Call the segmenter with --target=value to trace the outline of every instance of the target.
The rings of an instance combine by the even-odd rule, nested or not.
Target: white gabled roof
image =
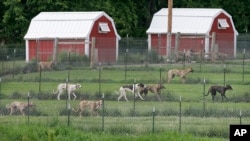
[[[221,13],[223,13],[229,17],[232,23],[233,24],[233,22],[231,17],[227,12],[222,9],[216,9],[196,8],[173,8],[172,11],[172,33],[175,33],[180,32],[184,34],[205,34],[209,32],[213,23],[215,17],[219,15]],[[153,18],[151,22],[150,26],[146,32],[147,34],[162,33],[167,33],[168,23],[168,8],[164,8],[154,14]],[[238,34],[235,29],[234,24],[233,28],[236,32],[236,34]]]
[[[25,36],[24,35],[24,39],[53,38],[61,38],[84,39],[88,37],[91,31],[95,21],[100,17],[104,15],[106,17],[112,22],[112,26],[113,26],[116,36],[120,39],[120,37],[117,32],[112,18],[108,16],[105,12],[102,11],[98,12],[100,11],[96,12],[42,12],[32,19],[28,30]]]

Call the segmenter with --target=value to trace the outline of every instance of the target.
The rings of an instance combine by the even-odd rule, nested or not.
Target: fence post
[[[68,69],[68,81],[70,81],[70,52],[68,51],[67,59],[68,67],[67,65]]]
[[[243,64],[242,68],[243,66],[242,78],[242,82],[244,82],[244,72],[245,60],[245,49],[243,49]]]
[[[101,63],[99,61],[99,94],[101,94]]]
[[[177,32],[175,40],[175,60],[177,61],[179,58],[179,52],[180,38],[180,32]]]
[[[125,80],[126,82],[127,72],[127,57],[128,49],[126,49],[125,58]]]
[[[136,80],[134,80],[133,87],[134,101],[133,110],[134,118],[136,116],[135,111],[135,105],[136,97],[135,90],[135,86]]]
[[[69,90],[68,92],[68,82],[69,82],[67,77],[66,82],[66,92],[68,96],[68,100],[70,100],[70,94],[68,94]],[[66,102],[66,109],[67,107],[67,100]]]
[[[57,63],[58,47],[58,38],[55,38],[54,41],[53,52],[52,61],[55,63]]]
[[[183,59],[183,69],[185,69],[186,56],[186,52],[184,48]]]
[[[70,102],[71,101],[67,100],[67,114],[68,118],[67,123],[68,127],[70,123],[70,111],[71,107]]]
[[[91,42],[92,44],[91,43],[91,48],[90,61],[90,68],[93,69],[95,62],[95,43],[96,39],[97,38],[93,37]]]
[[[239,114],[240,118],[240,126],[242,123],[242,113],[241,109]]]
[[[179,108],[179,132],[181,132],[181,113],[182,115],[181,111],[181,107],[182,109],[181,104],[181,97],[180,95]]]
[[[213,62],[215,62],[216,58],[216,53],[215,55],[216,51],[215,47],[216,41],[216,33],[214,32],[212,32],[211,46],[211,53],[210,60]]]
[[[30,113],[29,109],[30,107],[30,93],[28,91],[27,101],[28,99],[28,123],[29,125],[30,117],[29,119]]]
[[[160,63],[160,84],[162,84],[162,79],[161,77],[162,73],[161,75],[162,71],[162,67]]]
[[[104,133],[104,94],[103,92],[102,99],[102,130]]]
[[[2,78],[0,76],[0,96],[1,94],[1,88],[2,82]]]
[[[201,50],[199,51],[201,51],[200,56],[200,62],[199,67],[201,73],[203,59],[204,55],[203,57],[204,53],[203,55],[203,50],[201,46]]]
[[[203,116],[204,118],[206,114],[205,109],[205,105],[206,107],[205,102],[205,89],[206,81],[204,77],[203,90]]]
[[[2,73],[4,71],[3,67],[4,69],[4,48],[3,50],[4,46],[3,44],[1,47],[1,61],[2,61],[1,65],[1,69]]]
[[[224,75],[224,87],[225,85],[225,77],[226,69],[226,65],[224,63],[224,73],[223,71]]]
[[[16,53],[16,49],[14,49],[13,58],[13,69],[12,76],[14,80],[15,68],[15,59]]]
[[[152,114],[153,118],[152,127],[152,133],[154,133],[155,120],[155,107],[153,107]]]
[[[42,73],[41,66],[39,64],[39,94],[41,90],[41,79],[42,75],[41,77]]]

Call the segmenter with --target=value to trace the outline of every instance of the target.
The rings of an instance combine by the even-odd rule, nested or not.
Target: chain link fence
[[[21,116],[19,110],[11,116],[7,116],[10,112],[8,110],[1,108],[1,112],[2,118],[6,116],[9,118],[6,122],[11,122],[17,124],[41,124],[50,126],[65,125],[86,131],[97,132],[103,131],[115,134],[146,134],[158,132],[172,131],[190,133],[197,135],[204,136],[227,138],[229,137],[229,124],[246,124],[250,122],[250,114],[249,110],[242,110],[240,109],[247,105],[238,106],[238,104],[233,104],[230,106],[219,103],[214,104],[210,103],[205,103],[205,108],[203,107],[203,103],[195,102],[182,102],[180,97],[180,101],[172,102],[164,102],[158,103],[149,101],[145,102],[136,100],[134,105],[134,101],[126,102],[122,102],[106,101],[104,97],[103,101],[103,105],[92,114],[88,108],[82,113],[82,117],[79,116],[79,112],[75,112],[80,101],[68,101],[64,100],[58,101],[45,101],[29,99],[36,104],[36,107],[30,107],[25,110],[26,116]],[[3,107],[5,103],[1,103],[1,107]],[[222,108],[217,108],[217,106],[222,106]]]
[[[38,82],[42,83],[45,82],[52,83],[65,82],[66,77],[72,82],[95,82],[99,91],[94,92],[76,93],[78,100],[74,101],[68,101],[66,94],[62,95],[61,101],[55,100],[57,95],[51,95],[51,91],[39,87],[39,92],[32,92],[28,95],[22,95],[18,92],[11,94],[7,97],[1,95],[0,112],[2,118],[6,117],[8,122],[19,124],[21,123],[34,124],[42,124],[50,126],[55,126],[59,124],[63,124],[83,130],[96,132],[101,131],[117,134],[145,134],[157,132],[171,131],[186,132],[202,136],[229,138],[229,124],[243,124],[250,123],[250,111],[246,108],[250,100],[248,92],[241,98],[234,97],[230,99],[234,102],[227,103],[223,102],[213,103],[207,98],[201,96],[199,100],[189,100],[172,94],[171,91],[163,91],[161,96],[162,102],[158,102],[156,95],[148,95],[144,101],[134,98],[134,95],[128,94],[129,102],[121,101],[117,103],[117,96],[112,92],[102,93],[99,87],[104,87],[102,83],[123,83],[128,81],[115,80],[115,77],[101,82],[102,77],[100,73],[91,80],[83,80],[79,78],[82,74],[77,74],[77,79],[72,78],[70,71],[79,69],[90,65],[90,61],[88,57],[72,52],[69,55],[67,51],[59,53],[58,63],[52,68],[56,71],[62,70],[67,71],[68,75],[62,78],[46,78],[42,75],[35,77],[25,78],[14,78],[19,74],[24,74],[38,72],[37,67],[37,59],[25,64],[25,54],[24,45],[19,45],[7,46],[1,46],[1,78],[4,78],[6,82],[24,81],[33,83]],[[186,54],[181,54],[180,62],[170,62],[158,54],[159,50],[154,50],[148,51],[147,47],[148,43],[146,39],[125,38],[119,41],[119,56],[115,66],[121,66],[120,74],[125,75],[126,80],[126,70],[132,68],[126,68],[133,65],[138,66],[151,66],[164,64],[168,65],[182,63],[184,68],[186,63],[193,63],[210,64],[210,61],[195,55],[190,57],[192,57],[190,62],[188,62]],[[225,59],[238,60],[243,63],[250,58],[249,53],[250,35],[238,36],[237,47],[237,58],[230,57]],[[26,116],[20,116],[18,109],[14,116],[8,116],[9,112],[5,105],[15,100],[26,102],[34,102],[37,106],[26,108],[25,112]],[[82,113],[82,117],[79,116],[78,105],[80,101],[79,99],[102,100],[103,103],[101,107],[97,109],[92,113],[89,108]],[[157,83],[160,79],[152,77],[152,80],[148,80],[149,83]],[[225,60],[224,59],[217,59],[219,67]],[[109,63],[102,62],[102,67],[109,67]],[[6,86],[2,86],[2,79],[0,79],[0,95],[2,88]],[[200,84],[200,94],[204,93],[202,84]],[[97,65],[94,71],[103,71]],[[245,72],[249,75],[248,66],[246,66]],[[204,80],[192,80],[196,83]],[[215,101],[220,101],[220,97],[216,97]],[[142,71],[150,73],[150,70],[140,70]],[[237,78],[237,82],[241,81],[241,78]],[[200,72],[207,71],[200,69]],[[109,51],[104,51],[108,55]],[[218,81],[223,82],[222,78]],[[230,65],[226,67],[235,67]],[[230,81],[234,83],[235,79]]]

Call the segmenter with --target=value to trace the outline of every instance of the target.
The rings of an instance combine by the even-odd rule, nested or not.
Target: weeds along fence
[[[225,138],[229,138],[229,124],[246,124],[250,122],[250,114],[249,109],[245,108],[247,103],[243,104],[231,103],[232,104],[218,103],[206,103],[206,109],[204,111],[202,102],[191,103],[189,102],[182,102],[181,98],[174,102],[165,102],[143,101],[135,100],[135,104],[133,100],[129,102],[106,101],[105,96],[99,99],[103,100],[103,105],[99,108],[91,116],[91,112],[89,109],[83,112],[81,117],[79,117],[79,112],[74,112],[77,110],[79,101],[69,101],[65,100],[57,101],[43,101],[30,98],[29,101],[35,103],[37,107],[30,107],[25,111],[27,115],[23,116],[18,112],[14,113],[14,115],[10,116],[5,108],[1,108],[1,115],[0,118],[2,123],[17,124],[31,124],[44,125],[49,127],[53,127],[59,125],[65,125],[86,131],[95,132],[102,132],[102,131],[115,134],[128,134],[128,135],[157,133],[159,132],[172,131],[195,134],[195,135]],[[1,101],[1,107],[3,107],[6,101]]]
[[[229,124],[246,124],[250,123],[250,113],[249,108],[250,94],[244,90],[238,89],[246,89],[249,83],[249,51],[249,39],[247,35],[246,39],[238,39],[237,57],[219,58],[214,62],[205,59],[203,60],[197,56],[192,56],[191,60],[187,60],[186,54],[180,54],[181,58],[177,61],[169,60],[159,55],[160,50],[155,50],[147,51],[147,39],[139,39],[127,38],[119,42],[119,51],[118,60],[113,64],[106,62],[97,62],[94,68],[90,69],[90,62],[89,57],[74,52],[62,51],[58,56],[57,64],[54,66],[52,71],[48,70],[38,71],[37,64],[38,60],[35,59],[27,63],[25,60],[25,54],[24,45],[8,46],[1,46],[0,83],[0,118],[2,123],[27,124],[31,124],[46,125],[50,127],[56,126],[62,124],[83,130],[97,132],[102,131],[117,134],[145,134],[157,132],[171,131],[188,132],[196,135],[227,138],[229,137]],[[138,99],[134,99],[134,95],[128,94],[128,98],[130,102],[121,101],[117,102],[117,95],[114,94],[113,90],[119,88],[122,84],[133,83],[135,78],[137,82],[152,83],[166,82],[165,75],[161,74],[171,68],[184,68],[187,66],[191,66],[202,75],[195,77],[191,77],[186,81],[193,86],[182,85],[184,88],[174,85],[180,83],[174,81],[172,87],[179,91],[175,93],[170,90],[165,91],[161,93],[162,102],[158,102],[155,95],[147,95],[144,102]],[[229,82],[237,86],[239,94],[238,93],[230,97],[230,102],[218,102],[212,103],[210,99],[202,97],[203,93],[203,82],[208,85],[215,84],[224,84]],[[74,101],[67,101],[66,93],[62,95],[62,100],[56,100],[56,95],[52,95],[52,91],[58,83],[64,83],[67,79],[69,82],[92,83],[83,87],[92,87],[94,84],[94,91],[81,92],[77,93],[78,100]],[[99,99],[103,100],[103,107],[101,107],[91,116],[90,110],[84,111],[81,119],[78,112],[74,112],[78,109],[79,99]],[[12,116],[8,116],[9,112],[5,105],[17,100],[19,101],[28,102],[28,97],[30,102],[34,102],[37,106],[26,109],[26,116],[21,116],[19,111]],[[193,92],[193,99],[185,96],[185,91],[190,91],[191,87],[198,86],[200,88]],[[19,89],[15,83],[28,85]],[[105,86],[115,88],[111,90],[103,91]],[[203,69],[203,65],[214,66]],[[111,74],[101,75],[109,70]],[[220,96],[217,96],[215,100],[220,101]],[[12,82],[15,87],[6,84]],[[29,97],[25,92],[30,91]],[[125,72],[130,70],[130,74]],[[117,73],[111,70],[117,70]],[[203,80],[205,75],[207,79]]]

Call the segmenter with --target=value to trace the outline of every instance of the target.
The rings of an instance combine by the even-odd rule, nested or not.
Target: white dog
[[[133,93],[133,92],[135,93],[135,97],[139,96],[141,100],[144,100],[140,94],[140,89],[144,88],[144,84],[141,83],[130,85],[127,85],[120,87],[119,92],[115,92],[120,95],[118,98],[118,103],[123,96],[128,103],[128,100],[126,96],[126,93],[129,92]]]
[[[68,100],[72,100],[70,99],[70,95],[71,93],[74,97],[74,101],[76,98],[76,96],[74,92],[79,88],[81,88],[81,85],[77,83],[78,84],[70,84],[62,83],[58,85],[57,90],[58,91],[54,91],[53,89],[53,93],[56,94],[58,94],[57,97],[58,100],[60,100],[60,95],[65,91],[66,91],[67,88],[68,96]]]
[[[10,115],[11,115],[15,112],[17,111],[15,110],[19,110],[22,114],[24,117],[25,113],[24,111],[28,106],[32,107],[36,105],[35,104],[31,102],[29,104],[27,103],[15,101],[15,102],[10,103],[12,104],[7,104],[6,107],[8,109],[10,109]]]
[[[79,116],[81,117],[83,112],[87,109],[85,108],[89,108],[91,112],[91,117],[95,112],[98,116],[98,114],[97,110],[102,106],[102,100],[94,101],[84,100],[79,103],[79,108],[78,110],[72,109],[76,112],[79,112]]]

